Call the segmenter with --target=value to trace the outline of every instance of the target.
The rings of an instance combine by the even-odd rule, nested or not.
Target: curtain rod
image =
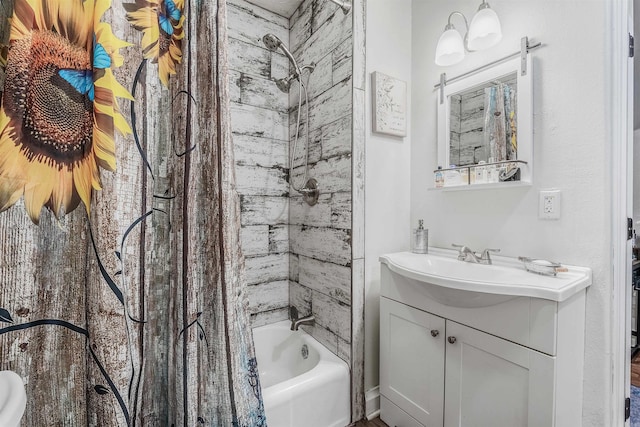
[[[476,68],[457,76],[447,79],[445,73],[441,74],[440,83],[434,85],[434,89],[445,86],[445,85],[481,71],[515,57],[520,56],[522,62],[521,67],[522,71],[522,75],[526,75],[527,71],[527,54],[531,51],[543,46],[541,42],[531,45],[529,43],[528,37],[524,36],[521,40],[521,50]]]

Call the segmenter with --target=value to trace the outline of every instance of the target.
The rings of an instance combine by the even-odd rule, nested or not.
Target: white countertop
[[[380,257],[380,262],[388,266],[391,271],[414,280],[453,289],[501,295],[523,296],[546,299],[561,302],[592,284],[591,268],[563,265],[568,268],[568,272],[560,272],[555,276],[546,276],[526,271],[522,263],[515,258],[492,256],[493,265],[482,265],[457,260],[457,251],[437,248],[429,248],[429,254],[418,254],[407,252],[387,254]]]

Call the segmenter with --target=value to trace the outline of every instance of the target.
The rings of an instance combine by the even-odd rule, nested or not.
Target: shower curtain
[[[515,126],[516,120],[516,104],[515,91],[511,90],[511,85],[502,83],[498,83],[484,89],[484,121],[483,144],[485,147],[489,147],[489,161],[491,162],[517,159],[517,131]]]
[[[266,426],[243,285],[244,261],[239,249],[239,208],[236,194],[229,123],[225,0],[12,0],[0,4],[0,31],[5,37],[1,52],[3,87],[0,122],[0,370],[10,369],[23,376],[28,399],[23,426]]]

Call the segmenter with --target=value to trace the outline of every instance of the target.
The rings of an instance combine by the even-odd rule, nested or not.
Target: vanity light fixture
[[[486,49],[495,45],[501,40],[502,34],[500,22],[496,13],[492,10],[487,2],[483,0],[469,25],[465,15],[457,11],[452,12],[449,16],[447,25],[445,27],[444,31],[440,37],[436,48],[435,63],[441,66],[446,66],[453,65],[461,61],[465,55],[465,50],[470,52]],[[462,16],[467,31],[463,37],[455,28],[451,22],[452,17],[456,14]]]

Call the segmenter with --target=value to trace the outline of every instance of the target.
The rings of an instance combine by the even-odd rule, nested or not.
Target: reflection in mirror
[[[450,120],[449,157],[449,165],[464,166],[477,164],[482,161],[488,163],[518,159],[517,118],[517,73],[515,72],[463,91],[450,95],[450,107],[449,116]]]

